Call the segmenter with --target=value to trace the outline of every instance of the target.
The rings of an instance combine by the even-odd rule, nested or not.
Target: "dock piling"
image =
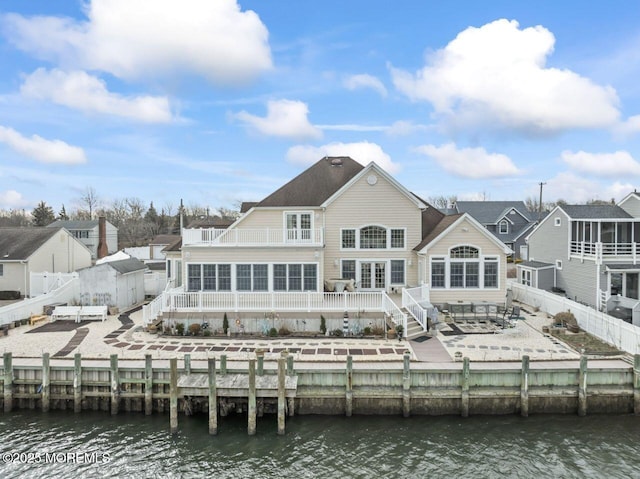
[[[184,371],[187,375],[191,374],[191,357],[188,353],[184,355]]]
[[[249,368],[248,372],[249,376],[248,389],[248,435],[256,435],[256,421],[257,423],[256,414],[256,359],[249,359]]]
[[[411,410],[411,380],[410,363],[411,355],[407,350],[403,357],[403,394],[402,398],[403,406],[403,417],[409,417]]]
[[[470,361],[468,357],[464,357],[463,360],[462,381],[461,404],[461,413],[462,417],[469,417],[469,389],[470,367]]]
[[[216,369],[215,358],[208,358],[208,371],[209,393],[208,403],[209,411],[209,435],[217,435],[218,426],[217,423],[217,401],[216,378]]]
[[[74,355],[74,373],[73,384],[74,406],[74,412],[77,413],[81,412],[82,408],[82,377],[81,356],[80,352]]]
[[[586,355],[582,354],[580,358],[580,364],[578,386],[578,416],[585,416],[587,413],[587,377],[588,361]]]
[[[152,355],[150,354],[145,354],[145,394],[144,392],[145,415],[151,415],[153,410],[153,378]]]
[[[41,393],[42,395],[41,399],[43,412],[48,412],[50,407],[50,357],[49,353],[43,353],[42,360],[42,389]]]
[[[117,354],[112,354],[110,357],[111,381],[111,414],[114,415],[118,414],[119,404],[120,389],[118,369],[118,358]]]
[[[353,382],[353,359],[351,355],[347,355],[347,360],[345,376],[345,384],[346,388],[345,399],[345,414],[348,418],[352,416],[353,400],[353,394],[352,390]]]
[[[278,435],[285,435],[285,411],[286,407],[285,400],[286,402],[285,391],[285,359],[281,357],[278,360],[278,402],[277,411],[278,431]]]
[[[3,394],[4,402],[4,412],[11,412],[13,403],[13,379],[12,356],[12,352],[5,352],[4,355],[4,396]]]
[[[522,357],[521,387],[520,402],[520,411],[522,417],[528,417],[529,409],[529,395],[528,391],[529,383],[529,376],[530,358],[527,354]]]
[[[263,376],[264,374],[264,350],[262,349],[257,349],[256,351],[257,363],[257,376]]]
[[[170,358],[170,430],[171,434],[177,434],[178,430],[178,388],[177,384],[178,380],[177,363],[177,358]]]
[[[220,374],[222,375],[226,375],[227,371],[227,356],[225,355],[221,355],[220,362]]]

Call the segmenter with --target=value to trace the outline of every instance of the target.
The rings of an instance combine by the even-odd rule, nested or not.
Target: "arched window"
[[[387,249],[387,232],[384,227],[376,226],[366,226],[360,229],[360,249]]]
[[[472,246],[463,245],[465,246],[459,246],[451,249],[450,254],[450,258],[459,258],[463,259],[472,258],[479,258],[479,249]]]
[[[507,220],[503,220],[499,222],[499,234],[507,234],[508,232],[508,224]]]

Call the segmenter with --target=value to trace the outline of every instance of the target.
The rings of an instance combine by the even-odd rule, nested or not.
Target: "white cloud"
[[[618,98],[613,88],[600,86],[570,70],[545,67],[546,59],[553,51],[555,39],[552,33],[542,26],[520,29],[518,22],[501,19],[478,28],[470,27],[460,33],[444,48],[429,56],[425,66],[415,74],[390,67],[395,87],[414,101],[426,100],[432,103],[437,115],[452,122],[455,126],[512,129],[535,134],[553,133],[572,128],[593,128],[613,126],[619,119]]]
[[[344,79],[343,84],[347,89],[352,90],[367,88],[374,90],[382,96],[387,97],[387,90],[381,81],[377,77],[367,74],[358,74],[356,75],[352,75]]]
[[[616,132],[623,135],[629,135],[634,134],[640,132],[640,115],[630,116],[626,121],[620,123],[616,128]]]
[[[167,97],[140,96],[134,97],[126,97],[108,91],[104,81],[83,71],[64,72],[57,69],[50,71],[40,68],[26,78],[21,88],[21,93],[26,96],[39,99],[49,100],[55,103],[86,112],[94,112],[124,117],[138,121],[154,123],[167,123],[173,119]]]
[[[364,165],[366,165],[372,161],[385,170],[392,174],[398,172],[400,168],[398,164],[393,162],[388,154],[377,144],[364,141],[365,142],[345,143],[335,142],[317,147],[306,145],[300,145],[289,148],[286,156],[288,161],[294,164],[306,166],[311,165],[326,156],[348,156]]]
[[[0,143],[4,143],[20,154],[42,163],[79,164],[86,163],[87,159],[82,148],[72,146],[60,140],[47,140],[37,135],[27,138],[11,128],[0,126]]]
[[[232,85],[250,80],[273,66],[268,41],[268,30],[254,11],[242,11],[235,0],[183,0],[179,2],[172,0],[90,0],[86,6],[87,21],[79,21],[69,18],[40,16],[26,17],[15,14],[3,15],[2,20],[7,37],[19,48],[44,59],[56,61],[68,69],[102,70],[126,79],[150,77],[165,74],[173,75],[177,72],[204,76],[213,82]]]
[[[386,133],[390,136],[397,137],[401,136],[405,136],[421,131],[428,131],[431,127],[427,125],[415,124],[410,121],[406,121],[400,120],[395,122],[391,126],[386,129]]]
[[[22,194],[14,190],[7,190],[5,191],[0,191],[0,209],[11,210],[9,209],[23,208],[28,206],[28,202],[23,198]]]
[[[509,157],[503,154],[489,153],[483,148],[479,147],[473,148],[464,148],[458,149],[454,143],[449,143],[438,147],[433,145],[425,145],[415,148],[415,151],[428,156],[434,160],[446,171],[454,175],[467,178],[495,178],[511,176],[521,174],[521,171],[517,168]]]
[[[276,100],[267,102],[267,117],[260,117],[250,114],[245,111],[233,114],[233,118],[240,120],[263,135],[283,137],[297,139],[316,139],[322,137],[322,131],[311,124],[308,119],[308,108],[306,104],[300,101],[284,100]]]
[[[608,201],[614,199],[619,200],[634,190],[634,186],[629,183],[625,184],[618,182],[610,184],[578,176],[571,172],[562,172],[547,181],[543,189],[543,202],[554,201],[560,199],[564,200],[570,204],[575,204],[584,203],[589,200],[598,199]],[[531,192],[536,198],[539,190],[532,190]]]
[[[566,150],[561,153],[561,158],[565,162],[574,170],[579,172],[601,176],[620,177],[631,175],[635,176],[640,174],[640,163],[633,158],[631,154],[626,151],[617,151],[613,153],[590,153],[583,151],[573,152]]]

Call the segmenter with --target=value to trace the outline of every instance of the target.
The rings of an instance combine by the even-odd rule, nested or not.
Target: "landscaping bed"
[[[603,341],[583,331],[577,333],[565,332],[560,332],[556,330],[552,330],[550,334],[568,345],[580,353],[583,349],[585,354],[592,355],[612,355],[623,354],[623,352]]]

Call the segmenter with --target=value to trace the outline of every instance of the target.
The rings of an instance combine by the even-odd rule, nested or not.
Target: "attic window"
[[[3,271],[4,265],[2,264],[0,264],[0,276],[1,278],[4,274]]]
[[[508,222],[505,220],[503,220],[499,222],[499,233],[502,234],[507,234],[508,232]]]
[[[556,217],[555,219],[554,217],[554,226],[561,226],[561,219],[560,217]]]

